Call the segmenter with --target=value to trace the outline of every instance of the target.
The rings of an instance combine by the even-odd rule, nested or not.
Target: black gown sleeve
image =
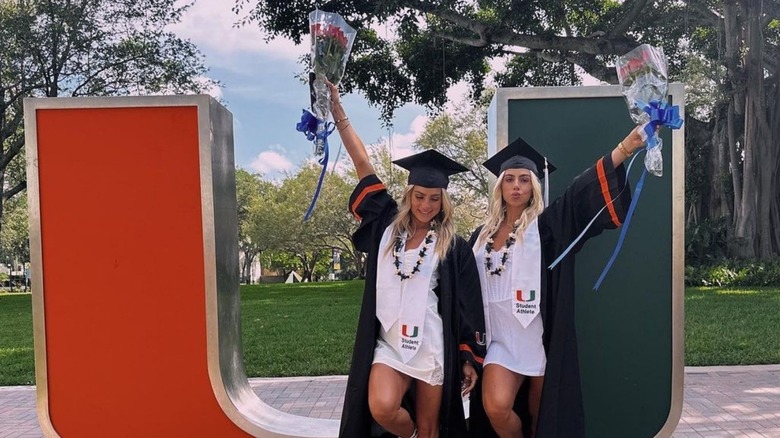
[[[397,204],[388,193],[383,183],[374,173],[365,177],[359,182],[350,197],[349,204],[349,209],[355,218],[360,221],[360,225],[352,237],[354,245],[359,251],[368,253],[371,247],[372,239],[381,238],[381,233],[374,232],[378,226],[384,229],[395,216],[397,209]]]
[[[486,352],[485,339],[485,330],[484,313],[481,289],[476,263],[471,247],[460,237],[456,237],[456,250],[454,255],[458,257],[458,264],[459,268],[457,285],[458,309],[460,316],[460,324],[458,338],[461,363],[469,362],[479,371],[482,366]]]
[[[549,229],[555,234],[560,243],[567,245],[577,238],[592,220],[596,217],[581,240],[577,244],[573,250],[578,251],[587,239],[601,234],[604,230],[617,228],[622,225],[631,201],[631,191],[626,178],[625,168],[622,164],[616,168],[612,163],[611,155],[609,154],[601,158],[591,167],[587,169],[575,179],[562,195],[552,202],[542,214]]]

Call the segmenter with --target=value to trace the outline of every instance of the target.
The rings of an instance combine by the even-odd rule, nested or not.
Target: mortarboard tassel
[[[549,178],[548,163],[546,157],[544,157],[544,176],[545,180],[544,193],[544,203],[545,209],[549,204]]]

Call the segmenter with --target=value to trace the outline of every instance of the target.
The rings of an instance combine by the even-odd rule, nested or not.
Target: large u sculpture
[[[242,361],[239,312],[237,223],[231,114],[208,95],[159,97],[35,99],[25,100],[25,123],[27,148],[38,416],[46,437],[227,437],[250,436],[277,437],[328,437],[337,435],[337,421],[302,418],[276,411],[259,400],[248,385]]]

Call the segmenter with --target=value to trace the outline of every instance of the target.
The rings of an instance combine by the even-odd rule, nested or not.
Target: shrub
[[[685,266],[685,285],[690,286],[717,286],[721,287],[744,286],[775,286],[780,285],[780,260],[761,261],[741,260],[722,260],[698,266]]]

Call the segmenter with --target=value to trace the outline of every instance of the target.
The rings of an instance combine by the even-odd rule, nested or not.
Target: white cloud
[[[223,98],[223,92],[222,88],[216,85],[209,83],[209,78],[205,77],[200,77],[196,80],[205,87],[203,91],[207,94],[218,100]]]
[[[425,126],[429,119],[427,115],[422,114],[415,117],[411,123],[408,132],[404,133],[392,133],[392,140],[391,144],[393,149],[393,158],[396,159],[411,155],[416,152],[412,147],[417,140],[424,132]]]
[[[238,27],[234,25],[241,17],[231,10],[232,2],[227,2],[223,0],[198,0],[183,16],[181,21],[169,29],[181,37],[191,40],[203,51],[224,61],[236,61],[235,56],[229,56],[241,53],[247,53],[266,54],[279,59],[297,60],[300,56],[308,51],[308,47],[304,44],[296,46],[290,39],[279,38],[266,42],[266,36],[259,28],[257,24],[251,23]]]
[[[292,162],[278,152],[272,151],[263,151],[252,162],[250,166],[252,169],[263,174],[268,174],[274,172],[290,171],[293,167]]]
[[[414,149],[414,145],[417,140],[424,131],[426,123],[429,121],[429,117],[423,114],[416,116],[412,121],[407,131],[402,133],[391,130],[389,134],[390,141],[389,146],[391,150],[392,158],[394,160],[408,156],[418,152]],[[372,149],[377,148],[383,145],[388,145],[388,136],[383,136],[375,143],[368,146],[370,154]]]

